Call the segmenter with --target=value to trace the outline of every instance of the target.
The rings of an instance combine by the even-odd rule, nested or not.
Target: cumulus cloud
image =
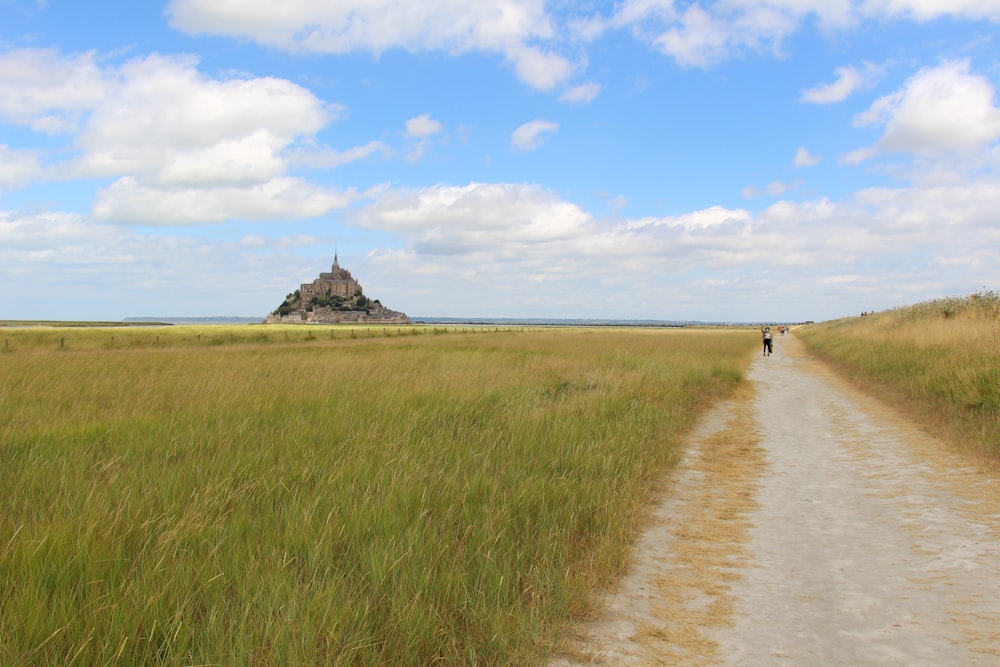
[[[287,165],[280,152],[301,136],[310,136],[327,123],[331,116],[322,102],[304,89],[285,80],[269,78],[213,80],[198,72],[195,58],[154,56],[125,63],[117,74],[118,84],[107,102],[95,105],[75,143],[84,152],[77,169],[88,175],[139,174],[165,185],[244,183],[260,182],[281,174]]]
[[[731,224],[744,225],[752,219],[748,211],[740,209],[733,210],[720,206],[714,206],[705,209],[677,216],[671,216],[655,218],[646,218],[633,222],[628,226],[633,229],[648,226],[663,226],[671,228],[687,230],[706,230]]]
[[[427,114],[423,114],[406,121],[406,132],[408,137],[415,138],[425,138],[438,133],[442,130],[442,126],[440,122],[434,120]]]
[[[358,228],[391,232],[402,247],[373,251],[369,258],[387,284],[398,284],[397,294],[413,312],[493,315],[504,314],[551,316],[554,303],[567,314],[615,317],[648,311],[653,317],[709,316],[714,293],[727,291],[724,318],[752,318],[770,303],[765,288],[781,289],[782,299],[803,315],[862,302],[867,308],[891,306],[927,298],[928,289],[961,291],[972,265],[985,283],[1000,277],[992,257],[1000,235],[995,226],[995,211],[1000,205],[1000,182],[985,176],[977,181],[933,188],[885,188],[865,190],[846,200],[777,201],[759,212],[716,206],[671,216],[602,220],[540,186],[512,183],[479,183],[382,192],[371,205],[350,214],[349,221]],[[448,288],[457,275],[472,288],[459,292]],[[448,292],[450,312],[441,312],[437,295]],[[948,258],[967,258],[964,265],[948,265]],[[734,306],[733,292],[747,294]],[[864,280],[844,280],[859,274]],[[420,274],[420,282],[406,279]]]
[[[428,114],[424,114],[405,121],[405,135],[412,141],[405,155],[405,159],[412,164],[419,161],[433,144],[431,137],[441,132],[443,128],[441,123],[433,119]]]
[[[519,78],[534,88],[547,89],[564,80],[575,68],[566,58],[540,45],[555,37],[551,18],[539,0],[477,0],[473,2],[389,0],[343,0],[331,3],[325,0],[287,0],[281,4],[244,2],[219,3],[212,0],[172,0],[166,10],[172,26],[190,34],[219,34],[252,39],[266,45],[287,50],[337,54],[368,50],[376,55],[386,50],[435,51],[457,54],[477,51],[498,53],[513,66]]]
[[[4,144],[0,144],[0,191],[22,186],[43,174],[43,169],[39,161],[39,155],[38,151],[22,149],[12,149]]]
[[[817,0],[767,0],[762,2],[709,0],[682,4],[672,0],[623,0],[607,14],[593,13],[562,3],[548,6],[539,0],[478,0],[467,2],[432,0],[416,3],[405,0],[287,0],[281,3],[217,2],[210,0],[171,0],[166,11],[172,26],[189,34],[217,34],[249,39],[284,50],[339,54],[366,50],[376,55],[386,50],[435,51],[458,55],[475,51],[500,54],[513,68],[520,79],[534,88],[547,90],[567,80],[580,68],[557,50],[569,40],[592,41],[608,30],[628,30],[641,41],[688,67],[709,67],[743,53],[783,54],[784,41],[811,20],[827,31],[842,30],[866,20],[930,20],[942,17],[1000,20],[997,3],[978,0],[871,0],[864,2]],[[828,103],[844,97],[870,75],[865,67],[838,69],[836,81],[805,92],[813,103]]]
[[[269,77],[211,78],[200,72],[196,57],[155,55],[131,60],[117,67],[99,67],[93,54],[65,55],[49,50],[21,50],[0,54],[0,119],[50,133],[68,132],[72,143],[53,155],[68,156],[44,165],[41,152],[3,148],[0,163],[0,187],[15,187],[39,179],[109,177],[118,179],[99,193],[93,212],[102,219],[143,224],[185,224],[228,219],[298,218],[322,214],[343,204],[350,197],[285,176],[293,157],[300,166],[316,165],[333,166],[389,149],[378,141],[341,152],[313,144],[314,135],[344,112],[340,106],[323,102],[307,90],[287,80]],[[430,132],[434,120],[417,118],[414,127]]]
[[[72,132],[86,113],[101,102],[113,85],[108,76],[97,64],[95,54],[90,52],[73,56],[65,56],[53,49],[19,49],[0,54],[0,118],[17,124],[30,125],[35,129],[50,134]]]
[[[637,39],[686,66],[707,68],[743,52],[767,52],[781,54],[784,39],[800,28],[804,18],[816,12],[823,23],[840,24],[846,20],[836,3],[816,3],[814,7],[806,3],[768,2],[720,2],[690,3],[681,10],[673,0],[630,0],[617,5],[611,17],[594,16],[571,23],[577,35],[586,39],[593,39],[602,32],[611,29],[630,29]]]
[[[371,203],[345,213],[356,235],[372,234],[372,251],[350,263],[383,302],[414,314],[626,317],[756,319],[773,304],[773,289],[780,289],[783,311],[805,318],[821,313],[844,313],[914,302],[933,294],[960,293],[1000,279],[994,256],[1000,237],[994,214],[1000,206],[1000,181],[985,175],[960,184],[934,187],[871,188],[844,200],[777,201],[760,212],[716,206],[669,216],[601,219],[544,187],[519,183],[472,183],[370,193]],[[126,300],[134,285],[146,280],[141,302],[169,303],[179,279],[192,289],[238,275],[256,287],[239,295],[249,315],[272,307],[273,296],[306,277],[281,250],[325,241],[295,234],[276,239],[244,237],[229,244],[172,237],[138,237],[130,228],[99,223],[71,214],[20,215],[0,212],[0,275],[0,291],[6,303],[18,303],[11,285],[28,281],[40,285],[58,267],[63,283],[60,299],[78,288],[64,281],[80,272],[108,275],[117,299]],[[201,192],[177,206],[213,207]],[[322,194],[288,186],[286,193],[296,199]],[[966,284],[970,268],[983,283]],[[259,200],[246,203],[248,211],[269,204]],[[168,284],[156,284],[160,274],[175,276]],[[136,192],[135,207],[150,206]],[[470,289],[453,289],[458,278]],[[386,233],[394,239],[392,247],[385,246]]]
[[[234,186],[163,188],[141,182],[131,177],[123,177],[107,188],[98,191],[92,214],[99,220],[150,225],[176,225],[218,223],[233,219],[245,220],[294,219],[319,217],[335,209],[343,208],[356,198],[356,194],[338,192],[313,185],[301,179],[283,177],[272,179],[250,188]]]
[[[793,161],[794,166],[799,167],[810,167],[818,165],[821,161],[821,156],[812,154],[807,148],[799,147],[796,152]]]
[[[287,153],[290,163],[316,169],[323,169],[334,168],[379,154],[390,155],[394,152],[389,146],[380,141],[372,141],[362,145],[343,150],[325,148],[305,147],[293,150]]]
[[[408,233],[424,246],[434,246],[435,242],[448,240],[443,246],[488,249],[498,240],[514,244],[543,242],[570,238],[593,222],[591,216],[575,205],[560,200],[551,193],[538,186],[506,183],[471,183],[465,186],[436,186],[419,190],[394,191],[387,193],[353,219],[359,225]]]
[[[862,5],[862,9],[868,16],[897,16],[922,21],[927,21],[946,16],[971,19],[987,19],[1000,22],[1000,4],[990,0],[872,0]]]
[[[511,144],[514,149],[520,151],[530,151],[535,150],[543,144],[548,135],[557,132],[559,128],[559,124],[549,121],[540,119],[536,119],[520,126],[512,133]]]
[[[565,91],[559,98],[562,101],[573,104],[585,104],[591,102],[598,96],[601,91],[601,86],[593,81],[572,87]]]
[[[881,69],[870,63],[865,63],[861,69],[851,66],[839,67],[835,69],[836,80],[832,83],[819,85],[803,92],[801,98],[805,102],[816,104],[830,104],[842,101],[858,90],[863,88],[870,87],[881,75]]]
[[[749,198],[767,195],[772,196],[780,196],[797,188],[802,185],[802,181],[797,181],[789,183],[780,180],[776,180],[766,185],[763,189],[756,186],[748,186],[741,191],[743,196]]]
[[[838,164],[856,165],[872,159],[877,156],[877,150],[873,147],[863,147],[846,152],[838,156]]]
[[[654,42],[654,46],[664,53],[671,56],[680,63],[685,65],[706,67],[724,59],[733,45],[733,33],[726,23],[697,5],[690,5],[685,11],[677,27],[672,27],[659,36]]]
[[[922,69],[909,79],[900,90],[876,100],[869,109],[855,117],[856,126],[884,126],[884,133],[877,145],[878,150],[889,153],[900,153],[931,157],[977,153],[985,150],[1000,138],[1000,110],[994,103],[994,89],[988,78],[971,73],[969,61],[948,61],[936,67]]]
[[[826,32],[845,30],[863,21],[896,20],[928,21],[945,17],[963,19],[1000,21],[1000,2],[978,0],[868,0],[861,2],[818,0],[706,0],[702,2],[678,3],[674,0],[626,0],[615,4],[612,13],[578,17],[568,22],[574,37],[590,42],[609,30],[628,29],[637,39],[686,66],[706,68],[747,53],[766,53],[783,56],[784,42],[813,20]],[[840,101],[878,75],[878,69],[866,63],[861,67],[837,68],[835,81],[806,91],[803,95],[805,101],[824,104]]]
[[[102,230],[89,229],[84,218],[78,214],[54,211],[30,214],[0,210],[0,256],[6,253],[8,261],[3,263],[8,268],[17,264],[14,255],[23,253],[32,254],[36,257],[60,245],[77,245],[96,236],[102,237]]]
[[[54,313],[69,320],[118,319],[130,316],[215,316],[222,313],[264,316],[287,289],[310,274],[302,275],[303,253],[296,248],[314,246],[328,240],[292,234],[286,237],[270,238],[265,242],[248,236],[232,240],[204,239],[180,235],[147,235],[131,227],[103,223],[79,214],[55,211],[32,213],[0,211],[0,300],[8,314],[19,314]],[[210,291],[222,284],[241,285],[227,295],[224,312],[216,300],[192,299],[190,295]],[[326,256],[316,263],[316,270],[329,265]],[[24,290],[23,285],[33,285],[33,290]]]
[[[569,61],[557,54],[532,47],[520,45],[510,48],[506,56],[508,61],[512,63],[516,72],[521,80],[534,88],[541,90],[549,90],[572,75],[577,68]]]

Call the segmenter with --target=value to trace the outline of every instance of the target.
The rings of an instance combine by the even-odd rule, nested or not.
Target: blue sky
[[[629,318],[752,321],[820,320],[1000,287],[1000,109],[998,105],[1000,0],[581,0],[287,0],[283,2],[0,0],[0,319],[118,319],[134,316],[265,316],[292,290],[330,267],[335,250],[372,298],[412,316]]]

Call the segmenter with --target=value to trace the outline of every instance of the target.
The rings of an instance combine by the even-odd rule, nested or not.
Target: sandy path
[[[633,567],[619,589],[608,596],[606,614],[578,630],[578,636],[552,664],[855,665],[1000,665],[1000,479],[980,473],[877,403],[853,390],[807,356],[798,340],[786,335],[778,339],[774,356],[756,359],[749,373],[753,392],[711,412],[696,430],[682,466],[674,473],[669,498],[653,512],[649,529],[637,543]]]

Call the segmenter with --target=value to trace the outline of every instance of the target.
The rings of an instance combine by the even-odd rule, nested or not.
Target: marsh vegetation
[[[1000,295],[993,292],[981,292],[970,296],[941,299],[859,317],[845,318],[801,328],[795,332],[809,347],[865,388],[902,409],[924,428],[989,465],[1000,464]]]
[[[704,408],[735,389],[759,342],[754,330],[644,330],[440,331],[443,335],[414,335],[415,329],[168,327],[157,330],[12,329],[5,332],[0,367],[0,625],[0,664],[34,664],[525,664],[540,660],[567,619],[587,613],[594,592],[620,575],[644,508],[678,455],[678,442]]]

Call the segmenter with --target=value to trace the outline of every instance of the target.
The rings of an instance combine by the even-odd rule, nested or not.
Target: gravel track
[[[775,354],[753,361],[748,393],[709,412],[692,435],[684,460],[669,480],[669,495],[651,514],[648,528],[636,545],[632,568],[617,590],[608,593],[604,614],[579,628],[552,665],[635,664],[735,665],[1000,665],[1000,480],[995,473],[982,472],[875,400],[860,394],[807,355],[801,343],[788,334],[775,340]]]

